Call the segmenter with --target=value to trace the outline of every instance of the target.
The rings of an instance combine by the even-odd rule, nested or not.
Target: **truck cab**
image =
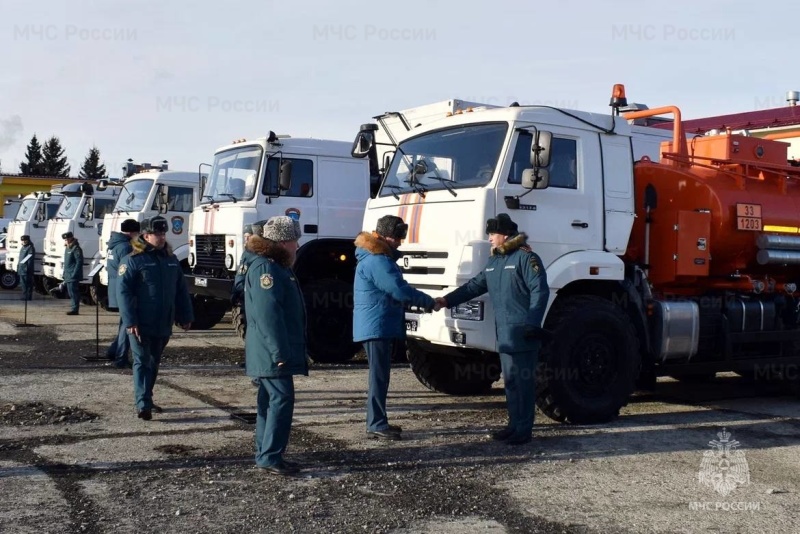
[[[153,169],[133,174],[120,183],[121,190],[111,211],[105,215],[99,240],[99,261],[103,266],[93,284],[96,297],[103,307],[107,302],[108,273],[105,269],[108,243],[112,232],[118,232],[123,221],[131,218],[139,222],[160,215],[168,221],[170,228],[167,240],[184,269],[188,273],[189,241],[188,233],[189,220],[192,210],[198,201],[199,181],[196,173],[158,169]],[[104,191],[112,184],[104,180],[98,184],[97,190]]]
[[[8,226],[8,232],[6,240],[7,251],[5,265],[7,270],[15,272],[21,259],[19,256],[22,246],[20,239],[21,235],[29,235],[36,251],[34,262],[34,289],[41,294],[46,294],[43,282],[43,276],[42,261],[45,254],[44,239],[48,223],[56,214],[62,198],[60,194],[61,186],[55,186],[49,191],[38,191],[24,196],[20,194],[17,201],[6,200],[7,205],[18,201],[19,206],[15,216]]]
[[[370,196],[368,163],[350,157],[350,143],[328,140],[293,138],[270,132],[270,136],[249,141],[240,140],[216,150],[211,170],[202,188],[199,204],[192,212],[189,229],[189,291],[195,296],[196,320],[207,329],[219,322],[231,307],[231,293],[234,280],[244,248],[243,226],[283,214],[299,221],[302,233],[294,269],[306,297],[309,317],[309,352],[313,359],[330,361],[348,359],[359,349],[352,341],[352,287],[355,263],[353,242],[361,227],[365,203]],[[237,307],[233,312],[233,323],[242,336],[246,325],[243,310]]]
[[[55,217],[48,222],[44,243],[43,271],[45,288],[49,291],[63,280],[63,265],[65,248],[64,241],[61,237],[65,232],[72,232],[82,248],[84,256],[84,277],[80,287],[89,301],[91,282],[88,275],[97,260],[99,239],[105,215],[111,212],[119,194],[120,187],[114,186],[100,192],[89,182],[70,184],[63,186],[61,192],[62,198]]]

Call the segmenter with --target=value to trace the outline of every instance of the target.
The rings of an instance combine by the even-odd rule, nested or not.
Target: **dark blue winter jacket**
[[[379,338],[404,339],[406,335],[405,324],[405,306],[412,305],[428,310],[432,309],[435,303],[432,297],[412,287],[404,280],[397,261],[401,255],[377,236],[367,232],[362,232],[355,239],[357,264],[354,283],[354,301],[353,338],[356,342]]]
[[[541,338],[541,328],[549,297],[549,288],[544,267],[539,256],[530,250],[526,243],[527,236],[521,232],[493,250],[485,268],[468,282],[445,296],[448,307],[453,307],[473,299],[488,292],[494,310],[498,352],[511,353],[535,350],[540,347]]]
[[[172,332],[172,325],[176,322],[180,324],[191,323],[194,319],[192,306],[181,265],[168,245],[159,251],[140,237],[131,242],[133,251],[122,260],[118,270],[118,303],[122,322],[125,328],[137,326],[143,336],[169,338]]]
[[[306,317],[304,300],[299,284],[290,267],[291,261],[289,252],[274,242],[255,235],[248,240],[247,247],[255,256],[245,275],[245,308],[247,312],[247,326],[245,343],[246,359],[246,374],[254,378],[265,377],[272,378],[295,375],[308,375],[306,352]]]
[[[119,232],[112,232],[107,245],[106,268],[108,275],[108,304],[110,308],[118,308],[117,285],[118,287],[118,270],[121,262],[124,257],[131,253],[132,249],[131,240],[127,235]]]
[[[80,282],[83,278],[83,266],[84,258],[82,249],[77,239],[73,241],[72,246],[66,246],[65,251],[63,270],[64,282]]]

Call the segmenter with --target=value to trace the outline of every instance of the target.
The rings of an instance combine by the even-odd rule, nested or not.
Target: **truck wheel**
[[[392,363],[408,363],[407,348],[406,342],[398,340],[394,343],[393,349],[392,358]]]
[[[314,361],[322,363],[333,363],[349,361],[358,351],[361,344],[353,342],[353,284],[335,279],[324,279],[308,282],[302,286],[307,316],[307,326],[308,354]]]
[[[234,306],[232,309],[232,324],[234,329],[237,333],[242,341],[244,342],[246,337],[247,321],[244,308],[243,306]]]
[[[11,270],[3,269],[0,275],[0,286],[4,289],[10,290],[16,288],[19,283],[19,277],[17,273]]]
[[[44,286],[44,276],[34,276],[34,291],[41,295],[47,295],[47,292]]]
[[[616,417],[634,390],[640,363],[636,333],[633,325],[624,312],[607,300],[593,296],[569,296],[557,301],[548,315],[545,325],[553,334],[552,341],[543,347],[536,379],[537,406],[549,417],[557,421],[578,424],[591,424],[608,422]]]
[[[66,291],[60,292],[52,290],[56,289],[60,285],[60,281],[50,277],[43,277],[43,286],[47,293],[55,298],[60,299],[68,299],[68,292]]]
[[[192,324],[191,330],[205,330],[210,329],[219,323],[224,317],[227,312],[229,305],[227,301],[195,295],[191,298],[195,318]]]
[[[498,357],[482,356],[471,357],[467,356],[462,357],[445,354],[436,354],[425,349],[417,342],[408,338],[406,343],[408,360],[413,373],[422,384],[431,390],[451,395],[476,395],[488,392],[491,388],[492,384],[500,378],[500,365]]]

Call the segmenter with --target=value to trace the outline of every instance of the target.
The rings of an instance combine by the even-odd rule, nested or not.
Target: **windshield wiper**
[[[201,198],[201,200],[207,198],[212,200],[212,202],[214,197],[209,195],[203,195]]]
[[[391,194],[398,200],[401,198],[398,195],[395,191],[401,191],[405,189],[400,186],[392,184],[384,184],[382,188],[388,188],[392,190]]]
[[[447,180],[438,176],[425,176],[422,178],[427,178],[435,180],[441,183],[445,188],[449,192],[455,197],[457,194],[449,180]]]
[[[235,195],[228,193],[220,193],[220,196],[223,196],[231,198],[231,199],[235,204],[238,200],[237,197]]]

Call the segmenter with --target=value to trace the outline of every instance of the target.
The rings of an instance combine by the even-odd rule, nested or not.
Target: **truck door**
[[[317,239],[319,230],[319,224],[317,180],[318,172],[317,157],[311,156],[298,156],[286,155],[281,159],[292,162],[292,182],[289,190],[281,191],[279,197],[273,197],[267,207],[267,218],[278,215],[286,215],[299,221],[303,236],[300,242],[301,245],[310,239]],[[279,176],[278,157],[272,157],[268,161],[262,194],[268,194],[271,188],[278,182]]]
[[[548,126],[547,130],[553,132],[553,140],[550,164],[548,168],[550,179],[548,188],[529,192],[520,185],[523,170],[530,167],[530,153],[532,133],[525,131],[517,132],[513,152],[509,153],[498,182],[497,213],[506,212],[518,223],[519,231],[528,234],[528,241],[546,265],[571,251],[592,249],[602,250],[603,243],[602,194],[602,174],[597,134]],[[506,196],[517,196],[525,193],[518,210],[508,209],[504,200]]]

